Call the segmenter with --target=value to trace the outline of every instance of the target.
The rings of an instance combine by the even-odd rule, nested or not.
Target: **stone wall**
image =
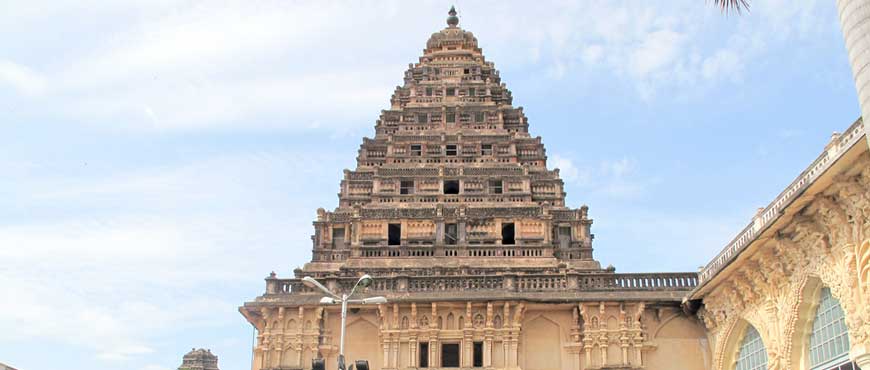
[[[410,369],[419,367],[421,344],[428,345],[429,368],[441,368],[441,349],[446,344],[459,344],[459,368],[475,368],[474,358],[475,342],[482,350],[479,367],[490,369],[566,370],[597,369],[698,369],[710,367],[710,356],[702,324],[695,317],[687,316],[674,304],[615,301],[581,303],[547,304],[517,301],[473,302],[452,301],[426,303],[388,304],[350,309],[348,316],[345,354],[348,361],[367,359],[373,369]],[[255,350],[255,370],[310,368],[312,358],[325,357],[328,369],[336,369],[339,344],[340,314],[337,308],[312,306],[264,309],[261,330]]]

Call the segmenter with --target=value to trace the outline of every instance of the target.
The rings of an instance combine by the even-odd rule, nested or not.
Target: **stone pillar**
[[[391,340],[390,339],[388,334],[384,339],[383,346],[383,363],[386,367],[390,367],[393,361],[390,357]]]
[[[412,334],[409,338],[409,350],[408,357],[409,355],[408,367],[418,367],[417,361],[419,357],[417,351],[417,337]]]
[[[512,334],[510,341],[510,368],[518,368],[518,334]]]
[[[842,31],[844,36],[846,49],[853,74],[862,115],[862,117],[870,117],[870,0],[837,0],[836,2]],[[865,132],[870,131],[865,123]]]
[[[434,301],[431,304],[431,319],[429,325],[430,332],[429,341],[429,367],[441,367],[440,358],[437,354],[439,353],[438,348],[438,343],[437,336],[439,332],[437,326],[437,305]]]
[[[429,367],[441,367],[440,361],[440,357],[437,356],[438,350],[437,346],[438,344],[437,340],[430,336],[429,345]]]
[[[510,347],[509,340],[506,336],[502,341],[503,350],[502,351],[503,357],[502,361],[504,365],[505,369],[510,367],[508,358],[509,356],[509,349]]]
[[[599,341],[599,346],[601,354],[601,364],[602,366],[610,364],[607,361],[607,349],[609,345],[606,339]]]
[[[628,345],[627,343],[623,343],[621,344],[622,358],[622,365],[626,367],[629,363],[628,354]]]
[[[588,344],[584,346],[585,352],[585,356],[584,354],[585,360],[585,364],[584,369],[588,369],[592,367],[591,357],[592,355],[592,346]]]
[[[473,341],[471,332],[467,330],[463,330],[464,332],[461,346],[462,346],[463,353],[461,357],[461,367],[472,367],[472,343]]]
[[[483,366],[487,368],[492,367],[492,356],[493,336],[491,332],[487,332],[483,345]]]

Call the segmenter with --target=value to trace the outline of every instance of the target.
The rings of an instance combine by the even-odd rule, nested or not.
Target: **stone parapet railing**
[[[425,257],[550,257],[554,257],[555,250],[554,246],[526,245],[437,245],[433,246],[378,246],[374,247],[364,246],[352,250],[352,257],[365,258],[395,258],[408,257],[412,258]]]
[[[581,292],[661,291],[674,291],[689,292],[698,285],[697,273],[601,273],[528,274],[474,275],[420,276],[400,276],[376,277],[366,292],[371,294],[398,295],[409,293],[447,293],[452,292],[472,295],[476,292],[491,291],[510,293],[558,292],[562,293]],[[314,293],[320,293],[304,285],[300,279],[281,279],[269,276],[266,280],[266,295],[284,295]],[[351,277],[326,277],[318,280],[334,292],[349,292],[358,279]]]
[[[746,227],[710,262],[699,272],[699,280],[701,285],[712,279],[720,271],[732,261],[766,229],[779,219],[784,209],[795,200],[809,187],[831,166],[852,147],[863,140],[865,131],[863,121],[859,118],[843,134],[833,137],[825,151],[766,207],[758,213]]]

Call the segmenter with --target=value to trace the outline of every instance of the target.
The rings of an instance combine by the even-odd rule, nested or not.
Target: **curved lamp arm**
[[[310,288],[316,288],[329,295],[336,298],[340,298],[339,296],[333,293],[328,289],[320,283],[310,276],[306,276],[301,279],[304,285]]]
[[[354,286],[351,291],[347,296],[347,297],[351,297],[354,293],[358,286],[362,286],[364,289],[372,284],[373,278],[368,274],[364,274],[357,282]]]
[[[362,299],[350,300],[346,301],[349,303],[356,304],[380,304],[387,303],[387,299],[385,297],[381,296],[377,296],[375,297],[371,297]]]

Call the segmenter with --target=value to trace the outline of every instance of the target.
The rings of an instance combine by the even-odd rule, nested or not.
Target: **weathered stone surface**
[[[219,370],[218,365],[218,358],[207,349],[194,349],[184,355],[182,363],[177,370]]]

